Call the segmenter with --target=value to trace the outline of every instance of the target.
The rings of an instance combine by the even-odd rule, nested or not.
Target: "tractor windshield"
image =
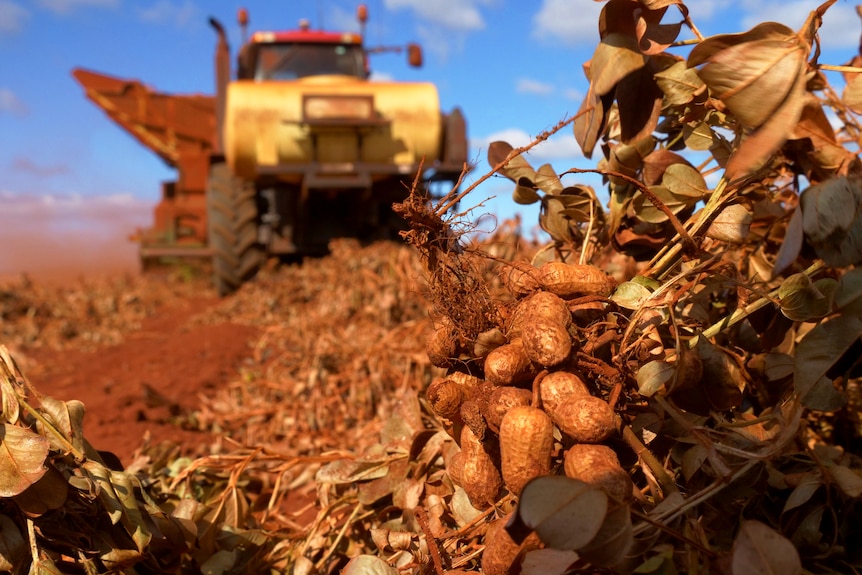
[[[366,73],[364,54],[361,45],[314,43],[300,43],[280,44],[259,44],[255,74],[255,80],[290,80],[308,76],[336,74],[366,78]]]

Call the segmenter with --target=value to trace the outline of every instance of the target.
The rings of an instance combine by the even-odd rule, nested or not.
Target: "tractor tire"
[[[214,278],[214,286],[220,296],[225,296],[235,291],[246,281],[252,278],[262,266],[265,260],[265,252],[258,238],[258,211],[256,190],[253,185],[233,176],[228,166],[222,162],[211,165],[207,193],[208,239],[211,250]]]

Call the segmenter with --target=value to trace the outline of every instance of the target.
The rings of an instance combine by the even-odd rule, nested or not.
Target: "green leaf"
[[[20,494],[43,477],[47,470],[45,463],[49,449],[49,443],[47,439],[27,429],[4,423],[0,429],[0,497],[10,497]]]
[[[796,366],[794,380],[794,388],[802,400],[803,404],[813,409],[820,409],[825,404],[830,406],[829,400],[834,399],[834,395],[822,395],[834,389],[826,376],[827,372],[862,335],[862,320],[852,315],[841,315],[817,325],[801,340],[796,349]]]

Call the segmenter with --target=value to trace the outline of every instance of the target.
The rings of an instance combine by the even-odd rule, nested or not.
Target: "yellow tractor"
[[[163,185],[163,199],[156,208],[154,227],[138,234],[142,264],[170,257],[211,257],[217,291],[227,295],[253,276],[269,255],[324,253],[331,238],[356,237],[365,240],[394,237],[403,224],[390,207],[405,197],[418,173],[424,191],[437,184],[451,188],[466,167],[468,150],[465,119],[458,108],[443,114],[435,86],[431,83],[370,81],[369,54],[386,51],[404,51],[413,66],[421,66],[422,52],[418,46],[367,48],[361,34],[313,30],[304,20],[296,31],[254,32],[239,52],[235,79],[231,78],[230,53],[224,29],[218,21],[209,19],[217,33],[215,97],[159,94],[134,81],[122,80],[80,69],[73,72],[91,99],[143,143],[179,170],[179,180]],[[248,14],[239,10],[239,22],[245,38]],[[357,16],[364,30],[368,10],[360,5]]]

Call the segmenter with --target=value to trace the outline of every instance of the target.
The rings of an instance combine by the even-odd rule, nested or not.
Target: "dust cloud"
[[[24,273],[33,279],[59,281],[80,277],[122,272],[138,273],[137,245],[128,239],[138,228],[150,226],[152,218],[152,204],[124,195],[90,197],[25,196],[0,193],[0,280],[13,279]]]

